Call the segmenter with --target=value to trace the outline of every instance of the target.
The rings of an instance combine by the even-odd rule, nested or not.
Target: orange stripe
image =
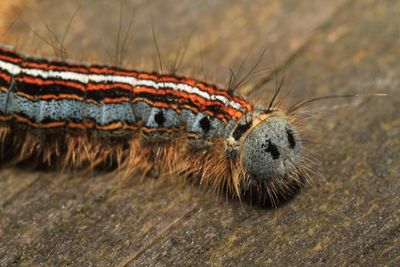
[[[56,99],[54,100],[63,99],[69,99],[83,101],[83,98],[79,96],[71,94],[58,94],[60,95],[49,94],[37,96],[33,96],[22,92],[16,92],[15,95],[18,96],[23,97],[32,101],[43,100],[49,100]]]
[[[59,127],[65,126],[66,122],[65,121],[61,122],[57,122],[41,123],[34,123],[32,122],[28,119],[19,115],[15,114],[13,114],[14,118],[18,121],[26,124],[35,128],[44,129],[54,128]]]
[[[6,116],[8,115],[1,115],[0,113],[0,121],[4,121],[2,122],[7,121],[8,121],[12,119],[11,115]]]
[[[112,103],[117,103],[126,102],[130,101],[130,98],[126,97],[114,98],[107,98],[107,97],[103,99],[103,101],[105,104]]]
[[[154,81],[158,81],[158,76],[154,75],[155,74],[145,73],[140,73],[138,76],[139,79],[143,79],[147,80],[149,79]]]
[[[93,129],[95,126],[95,122],[90,119],[86,119],[84,123],[85,128],[88,129]]]
[[[121,129],[123,125],[122,124],[122,123],[118,121],[119,122],[115,122],[107,125],[100,125],[96,124],[96,129],[104,131],[109,131],[119,129]]]
[[[121,83],[107,83],[101,84],[89,83],[87,89],[90,90],[94,91],[97,90],[108,90],[116,88],[120,88],[131,91],[131,87],[129,84]]]
[[[45,94],[47,95],[43,95],[37,96],[36,95],[35,100],[50,100],[55,99],[53,100],[64,99],[79,100],[81,101],[85,98],[76,95],[70,94],[61,94],[57,95],[51,94]]]
[[[7,73],[1,72],[0,73],[0,77],[4,79],[7,83],[10,83],[11,79],[10,75],[5,74]]]
[[[67,126],[68,128],[79,129],[83,130],[85,129],[85,125],[83,123],[69,122],[68,121]]]
[[[234,101],[240,103],[242,107],[244,107],[248,112],[252,112],[253,110],[253,106],[243,98],[239,97],[233,97]]]
[[[88,69],[84,67],[78,66],[80,65],[75,65],[75,66],[70,64],[67,66],[61,66],[53,65],[46,63],[39,63],[27,61],[26,61],[22,64],[21,65],[22,67],[35,68],[43,70],[50,70],[65,71],[76,72],[85,74],[88,73]]]
[[[89,72],[92,73],[96,74],[115,75],[125,76],[134,77],[138,77],[139,72],[132,70],[116,70],[109,68],[111,67],[103,66],[90,66],[89,68]]]
[[[207,85],[204,83],[194,80],[195,79],[184,78],[181,82],[186,84],[192,86],[196,87],[213,95],[221,95],[226,97],[231,100],[232,100],[232,96],[226,91],[218,89],[216,86],[212,85]]]
[[[153,133],[151,132],[156,132],[160,133],[158,132],[171,133],[177,131],[181,128],[180,127],[176,128],[178,127],[166,128],[154,128],[142,127],[141,130],[146,134]]]
[[[198,139],[199,137],[199,135],[195,133],[189,132],[188,131],[187,136],[188,138],[193,139]]]
[[[44,85],[51,85],[55,84],[62,85],[69,87],[73,87],[84,92],[87,91],[84,89],[86,89],[84,85],[70,81],[58,80],[46,80],[39,78],[35,77],[35,78],[28,76],[23,76],[21,77],[16,77],[16,81],[21,81],[27,83],[39,85],[39,86]]]
[[[162,102],[152,101],[146,98],[138,97],[139,98],[135,98],[133,102],[135,103],[140,102],[145,102],[145,103],[150,105],[154,107],[163,108],[172,108],[171,106],[166,103]]]
[[[18,63],[22,62],[22,59],[20,58],[15,58],[3,55],[0,55],[0,60],[4,60],[5,61],[14,63]]]
[[[96,129],[104,131],[109,131],[121,129],[124,130],[131,130],[133,131],[138,129],[138,126],[131,126],[128,124],[124,123],[121,121],[116,121],[118,122],[113,122],[107,125],[102,125],[96,124]]]
[[[17,92],[16,91],[15,96],[20,96],[30,100],[33,101],[36,99],[34,96],[27,94],[26,94],[22,92]]]

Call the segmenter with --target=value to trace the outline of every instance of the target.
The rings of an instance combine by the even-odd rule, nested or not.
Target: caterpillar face
[[[302,142],[297,130],[293,126],[284,116],[269,116],[272,114],[263,114],[254,120],[251,125],[241,139],[240,151],[242,164],[247,174],[256,182],[272,182],[277,179],[283,179],[296,171],[296,167],[302,162],[303,148]]]

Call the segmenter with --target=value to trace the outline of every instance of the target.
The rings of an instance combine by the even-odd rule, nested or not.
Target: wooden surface
[[[255,62],[263,49],[267,50],[261,65],[269,68],[286,66],[285,101],[290,104],[301,98],[309,98],[332,94],[358,93],[361,97],[316,103],[310,107],[310,112],[321,114],[312,123],[310,128],[318,145],[313,148],[320,164],[315,167],[324,177],[314,176],[314,184],[303,190],[291,201],[276,209],[264,209],[230,201],[190,185],[183,188],[172,181],[159,181],[150,178],[140,181],[134,177],[122,180],[114,173],[86,176],[75,174],[1,167],[0,175],[0,266],[57,266],[61,265],[84,266],[128,266],[209,265],[216,266],[329,265],[398,266],[400,262],[400,166],[399,161],[400,137],[400,2],[395,0],[283,1],[144,1],[124,2],[122,26],[126,29],[131,13],[135,13],[133,36],[125,57],[127,65],[148,70],[152,69],[155,50],[151,29],[152,20],[161,52],[166,61],[172,62],[181,36],[193,34],[180,72],[202,78],[200,48],[208,80],[223,82],[228,78],[228,67],[237,68],[248,54],[248,66]],[[38,14],[45,17],[51,30],[60,38],[77,6],[81,6],[73,21],[65,42],[71,58],[108,62],[114,55],[121,7],[113,1],[94,1],[25,1],[23,5],[12,1],[2,1],[1,11],[2,41],[13,44],[27,52],[52,55],[51,49],[33,31],[49,39]],[[252,99],[266,102],[274,90],[274,79],[269,71],[261,79],[253,81],[241,91]],[[369,93],[391,92],[390,97],[365,97]]]

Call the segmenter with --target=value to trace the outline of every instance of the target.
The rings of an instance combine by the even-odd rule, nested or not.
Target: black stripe
[[[33,97],[38,96],[50,94],[58,95],[61,94],[75,95],[79,96],[83,98],[85,97],[85,92],[70,86],[61,85],[57,84],[47,85],[39,85],[30,83],[26,83],[21,81],[16,80],[12,89],[14,93],[15,92],[19,92],[27,94]]]
[[[116,72],[126,73],[125,75],[121,74],[121,76],[130,76],[129,72],[130,73],[134,73],[136,74],[145,73],[134,70],[129,70],[114,66],[110,66],[98,64],[94,64],[89,66],[91,67],[89,68],[95,68],[101,70],[101,73],[105,75],[113,75],[113,71]]]
[[[5,87],[8,89],[10,85],[13,75],[9,72],[7,70],[3,69],[0,68],[0,72],[6,74],[10,79],[10,83],[6,81],[6,80],[1,77],[0,78],[0,86]]]
[[[98,102],[102,101],[105,98],[110,98],[131,97],[131,91],[117,86],[115,88],[102,90],[90,90],[86,92],[76,88],[69,86],[59,84],[41,85],[36,84],[32,83],[27,83],[19,80],[15,81],[13,91],[16,92],[21,92],[33,96],[33,97],[38,96],[52,94],[58,95],[61,94],[76,95],[85,98],[85,94],[87,99],[94,100]],[[80,84],[86,87],[86,85],[78,82],[76,83]],[[69,81],[67,80],[57,80],[60,81]],[[54,81],[52,80],[45,80],[48,81]]]
[[[17,53],[9,50],[8,49],[0,48],[0,55],[1,55],[17,59],[20,59],[21,61],[22,57]]]
[[[1,77],[0,78],[0,87],[4,87],[8,89],[10,84],[10,83],[6,81],[6,80]]]
[[[98,102],[102,101],[105,98],[111,98],[111,99],[115,98],[126,97],[130,99],[133,93],[129,90],[124,89],[120,87],[115,87],[115,88],[103,90],[104,89],[94,90],[88,90],[87,93],[87,98],[85,99],[89,99],[94,100]]]
[[[24,63],[44,64],[49,65],[47,69],[41,69],[47,71],[49,68],[50,70],[52,66],[68,68],[82,68],[87,70],[88,71],[88,67],[89,66],[76,63],[74,63],[59,61],[44,57],[32,57],[30,56],[25,58]],[[86,74],[87,72],[78,72],[76,73]],[[69,70],[64,70],[67,71]]]
[[[9,76],[11,78],[13,76],[8,70],[0,68],[0,71],[3,73],[7,74],[7,76]],[[0,61],[6,62],[7,61],[1,60]],[[12,64],[14,63],[10,63],[8,64]]]

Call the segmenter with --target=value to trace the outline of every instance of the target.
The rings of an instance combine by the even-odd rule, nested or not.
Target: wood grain
[[[135,14],[132,40],[126,52],[126,64],[141,69],[152,70],[155,52],[152,30],[152,23],[165,62],[173,62],[181,37],[193,34],[180,73],[202,77],[201,56],[209,80],[223,82],[229,77],[228,67],[237,68],[248,55],[247,68],[254,64],[264,48],[267,52],[260,64],[272,70],[274,60],[277,67],[285,70],[288,76],[284,86],[286,103],[293,103],[302,98],[352,93],[364,95],[356,98],[315,103],[309,111],[320,114],[310,127],[316,142],[315,151],[320,164],[315,167],[324,177],[314,176],[314,184],[301,192],[296,198],[277,209],[264,209],[230,201],[190,185],[176,187],[176,182],[137,177],[121,180],[116,173],[86,175],[2,167],[0,173],[0,266],[116,265],[129,266],[209,265],[213,266],[330,265],[397,266],[400,262],[400,164],[400,97],[399,92],[400,2],[387,0],[284,1],[158,1],[123,1],[122,29],[126,29],[131,13]],[[53,51],[39,36],[49,38],[40,16],[45,17],[51,31],[61,38],[73,13],[81,6],[73,20],[65,42],[70,58],[108,62],[114,57],[121,7],[113,1],[94,1],[26,1],[11,8],[3,3],[1,21],[3,42],[13,44],[27,52],[51,56]],[[240,90],[252,99],[266,102],[274,90],[275,82],[271,71],[266,73]],[[366,97],[367,93],[390,92],[389,97]]]

